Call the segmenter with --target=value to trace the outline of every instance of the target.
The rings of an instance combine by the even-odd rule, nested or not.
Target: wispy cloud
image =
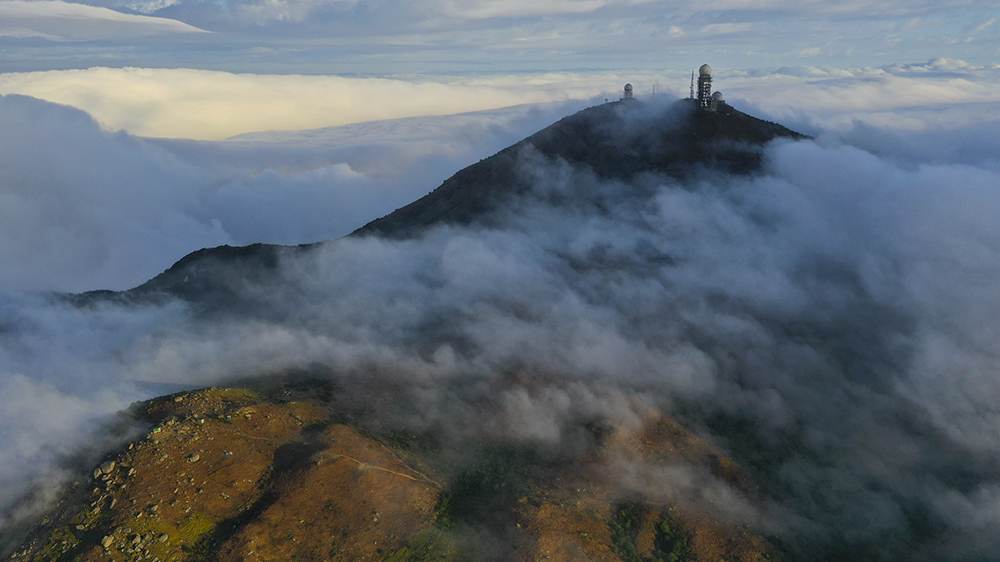
[[[126,14],[106,8],[49,0],[1,0],[0,5],[0,37],[24,38],[39,38],[59,42],[110,40],[119,41],[146,37],[179,34],[205,33],[205,31],[179,21],[163,18]]]

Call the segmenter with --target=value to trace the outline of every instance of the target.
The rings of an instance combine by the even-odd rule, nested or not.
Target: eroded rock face
[[[658,559],[750,561],[775,556],[770,546],[747,526],[715,516],[682,492],[639,495],[631,477],[654,483],[672,470],[745,495],[744,501],[753,502],[752,482],[730,460],[668,418],[654,412],[639,426],[602,425],[600,445],[572,462],[545,457],[505,443],[435,441],[429,436],[400,438],[397,430],[374,424],[353,425],[327,400],[300,399],[282,386],[260,393],[243,389],[208,389],[154,400],[138,407],[139,418],[154,427],[140,440],[126,445],[100,467],[106,485],[91,492],[72,518],[42,529],[11,560],[224,560],[484,560],[623,561]]]

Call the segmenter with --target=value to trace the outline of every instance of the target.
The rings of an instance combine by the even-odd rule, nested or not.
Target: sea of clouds
[[[709,174],[695,182],[644,176],[641,190],[556,161],[527,157],[521,172],[533,180],[538,197],[507,211],[493,229],[441,227],[411,241],[347,238],[282,260],[277,283],[256,292],[259,317],[211,320],[192,315],[183,302],[132,307],[108,304],[80,310],[46,292],[134,287],[201,246],[261,242],[295,244],[335,238],[424,194],[454,172],[589,104],[570,101],[445,117],[425,117],[310,131],[254,134],[219,142],[145,138],[103,128],[83,111],[16,94],[0,97],[0,288],[0,503],[13,521],[34,505],[9,508],[33,482],[69,476],[55,469],[115,411],[161,392],[320,364],[341,373],[384,372],[404,382],[405,422],[421,428],[460,427],[554,450],[573,447],[575,424],[596,415],[614,419],[643,416],[635,400],[679,415],[751,468],[773,491],[779,507],[760,514],[721,492],[712,501],[780,536],[801,559],[866,555],[899,560],[990,559],[1000,535],[1000,388],[997,384],[1000,252],[1000,142],[996,138],[995,69],[947,68],[941,63],[844,75],[829,69],[798,69],[756,79],[750,72],[728,98],[736,107],[812,134],[816,140],[775,143],[765,151],[765,173],[751,178]],[[450,391],[449,380],[490,382],[517,372],[550,373],[553,382]],[[870,104],[869,93],[900,81],[918,92]],[[809,113],[817,91],[839,92],[843,105]],[[813,93],[783,106],[765,94],[794,88]],[[484,395],[495,402],[491,415],[471,415]],[[553,194],[569,195],[574,205],[548,206]],[[670,97],[649,100],[650,111],[666,111]]]

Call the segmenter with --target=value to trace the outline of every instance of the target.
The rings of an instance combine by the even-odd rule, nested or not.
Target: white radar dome
[[[627,91],[631,91],[633,90],[633,86],[629,83],[624,86],[624,90]]]
[[[716,91],[716,92],[712,94],[712,99],[713,101],[722,102],[724,101],[724,96],[722,92],[718,91]]]
[[[712,71],[711,67],[707,64],[703,64],[700,68],[698,73],[702,76],[711,76]]]

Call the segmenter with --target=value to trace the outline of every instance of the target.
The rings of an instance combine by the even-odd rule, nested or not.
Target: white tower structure
[[[624,87],[624,96],[622,99],[625,101],[629,101],[633,99],[633,86],[628,82]]]
[[[708,109],[710,104],[712,94],[711,89],[712,76],[711,75],[712,69],[708,64],[704,64],[699,68],[698,85],[698,96],[699,106],[704,109]]]

